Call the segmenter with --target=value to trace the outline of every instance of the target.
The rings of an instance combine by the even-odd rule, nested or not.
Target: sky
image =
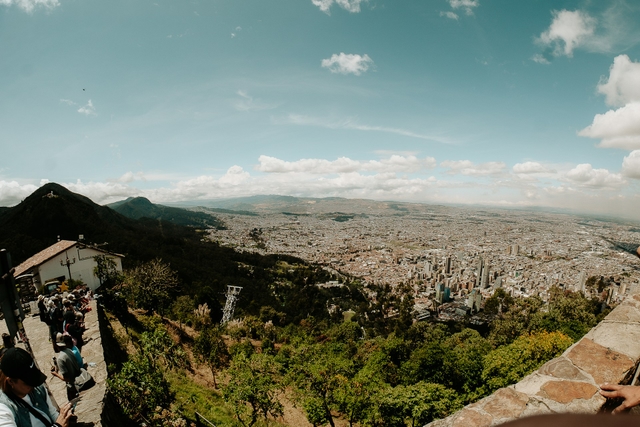
[[[444,204],[465,204],[513,208],[546,207],[638,219],[640,201],[640,0],[199,0],[0,0],[0,206],[14,206],[45,182],[57,182],[102,204],[140,195],[160,204],[271,194],[316,197],[342,197]]]

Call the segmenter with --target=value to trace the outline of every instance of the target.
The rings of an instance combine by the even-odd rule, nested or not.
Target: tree
[[[163,313],[164,309],[168,307],[171,301],[178,290],[179,281],[176,272],[171,269],[169,265],[165,263],[160,259],[155,259],[126,272],[125,278],[127,293],[131,305],[146,310],[150,313],[155,312]]]
[[[191,319],[193,315],[195,304],[193,298],[187,295],[180,295],[171,306],[171,313],[179,323],[180,329],[183,329],[183,323],[188,323]]]
[[[492,351],[484,357],[484,368],[482,374],[482,379],[485,383],[487,388],[486,392],[490,393],[500,388],[517,382],[525,376],[537,369],[545,362],[558,356],[574,342],[571,338],[560,332],[548,332],[544,331],[521,336],[510,344],[498,348]]]
[[[194,342],[194,351],[198,358],[207,364],[211,370],[214,384],[214,388],[217,388],[216,377],[216,373],[228,365],[230,357],[229,353],[218,326],[204,328]]]
[[[435,419],[444,417],[454,412],[463,406],[456,391],[447,388],[440,384],[420,382],[415,384],[407,386],[400,385],[395,387],[387,387],[380,393],[379,410],[383,425],[393,427],[424,425]]]
[[[281,390],[278,378],[278,366],[272,357],[264,354],[252,354],[249,358],[240,352],[232,361],[228,372],[230,379],[228,383],[222,387],[224,400],[233,406],[238,420],[243,426],[253,426],[260,415],[266,420],[270,416],[274,418],[283,414],[283,408],[277,397]]]
[[[122,278],[122,274],[117,269],[117,264],[112,258],[106,255],[96,255],[94,258],[96,265],[93,270],[93,274],[99,279],[101,285],[110,288],[121,282]]]
[[[353,361],[341,352],[341,344],[324,343],[326,344],[307,345],[301,346],[296,349],[290,360],[289,381],[295,388],[298,396],[298,400],[303,402],[311,400],[319,402],[324,410],[326,419],[332,427],[336,427],[331,413],[332,409],[337,409],[339,390],[343,387],[348,378],[353,375]]]

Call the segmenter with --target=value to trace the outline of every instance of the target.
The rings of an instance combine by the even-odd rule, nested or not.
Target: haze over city
[[[156,1],[0,0],[0,206],[13,206],[45,182],[55,181],[102,204],[141,195],[159,204],[265,194],[487,205],[503,207],[548,207],[632,218],[639,207],[638,184],[640,169],[640,4],[631,0],[522,2],[479,0],[392,1],[388,0],[322,0],[174,2]]]

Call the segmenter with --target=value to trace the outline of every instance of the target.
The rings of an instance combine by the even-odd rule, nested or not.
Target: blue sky
[[[640,1],[386,0],[228,0],[190,1],[0,0],[0,205],[14,205],[45,181],[58,182],[103,204],[138,194],[160,203],[266,194],[351,197],[435,203],[465,203],[514,207],[543,206],[634,217],[640,206]]]

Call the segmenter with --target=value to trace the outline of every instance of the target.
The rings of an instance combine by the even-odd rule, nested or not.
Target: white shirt
[[[17,425],[13,413],[9,407],[3,403],[0,403],[0,427],[24,427]],[[30,418],[32,427],[47,427],[38,419],[34,415],[30,413]],[[47,394],[46,398],[50,413],[58,414],[58,411],[53,405],[48,394]],[[22,399],[30,405],[31,405],[31,398],[27,395]],[[49,415],[44,413],[38,409],[34,408],[35,409],[42,413],[45,419],[49,419]],[[55,419],[52,421],[55,422]]]

